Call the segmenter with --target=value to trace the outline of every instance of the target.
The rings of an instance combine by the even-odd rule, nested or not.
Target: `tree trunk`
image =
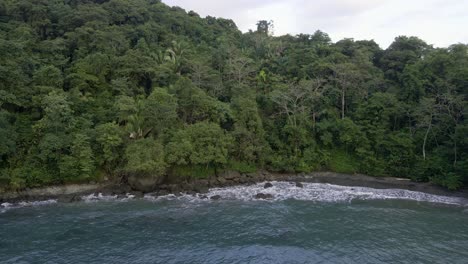
[[[425,149],[428,136],[429,133],[431,129],[432,125],[433,124],[429,124],[428,128],[425,134],[422,150],[423,154],[423,159],[426,160],[426,153]]]
[[[313,120],[313,129],[315,133],[316,131],[316,113],[315,110],[312,114]]]
[[[345,117],[345,89],[343,86],[342,91],[341,101],[342,119],[346,118]]]
[[[457,142],[455,137],[454,142],[454,165],[453,163],[454,167],[455,167],[457,163]],[[455,136],[456,138],[456,135]]]

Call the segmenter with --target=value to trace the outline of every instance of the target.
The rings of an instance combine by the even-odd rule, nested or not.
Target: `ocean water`
[[[185,195],[155,198],[150,196],[141,199],[94,196],[85,196],[83,202],[70,204],[59,204],[54,201],[0,205],[0,263],[468,263],[468,201],[460,198],[443,197],[401,190],[382,190],[354,187],[345,187],[323,184],[305,184],[303,189],[286,182],[273,182],[274,188],[264,189],[263,184],[222,189],[212,189],[207,196],[220,195],[220,201]],[[253,197],[260,192],[275,195],[273,200],[257,200]]]

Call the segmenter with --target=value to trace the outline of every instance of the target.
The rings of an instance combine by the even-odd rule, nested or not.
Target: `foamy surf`
[[[40,201],[26,202],[21,202],[13,204],[8,202],[0,204],[0,213],[3,213],[11,209],[21,208],[26,207],[31,207],[44,206],[54,204],[58,203],[57,202],[57,200],[51,199],[49,200]]]
[[[84,196],[81,197],[84,202],[89,203],[101,201],[127,201],[135,198],[135,196],[130,194],[127,194],[123,196],[113,195],[104,195],[101,193],[97,194],[92,194]]]
[[[212,188],[207,194],[187,195],[176,196],[172,194],[167,196],[155,197],[148,195],[144,198],[151,201],[170,200],[183,200],[196,202],[197,201],[206,201],[215,196],[220,199],[225,200],[234,200],[249,201],[258,200],[256,197],[259,193],[273,196],[267,201],[279,201],[291,199],[304,201],[325,202],[350,202],[354,200],[409,200],[423,202],[468,206],[468,200],[463,198],[442,196],[400,189],[376,189],[364,187],[353,187],[316,183],[302,183],[303,187],[297,187],[295,183],[283,182],[271,182],[273,186],[269,188],[264,188],[265,182],[249,186],[237,186],[225,188]]]
[[[317,202],[348,203],[357,200],[409,200],[423,202],[453,205],[464,206],[468,206],[468,199],[457,197],[451,197],[435,195],[420,192],[398,189],[376,189],[364,187],[355,187],[341,186],[329,184],[311,183],[302,183],[303,187],[297,187],[295,183],[285,182],[271,182],[273,186],[269,188],[264,188],[265,182],[249,186],[238,186],[223,188],[211,188],[208,193],[195,195],[183,194],[178,195],[172,194],[164,196],[156,196],[149,194],[145,195],[143,199],[154,202],[172,200],[177,200],[196,203],[214,201],[210,198],[215,197],[219,200],[230,200],[251,201],[258,200],[257,194],[271,195],[271,198],[264,200],[269,201],[297,200]],[[103,201],[112,201],[123,202],[135,199],[135,196],[131,194],[121,195],[104,195],[100,193],[82,196],[82,201],[86,203],[91,203]],[[59,202],[56,200],[47,200],[42,201],[11,203],[4,203],[0,204],[0,213],[4,213],[10,209],[50,205]]]

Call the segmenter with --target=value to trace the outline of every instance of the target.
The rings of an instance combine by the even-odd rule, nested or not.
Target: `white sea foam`
[[[175,196],[171,195],[159,197],[145,196],[145,199],[154,201],[179,199],[178,200],[196,201],[211,200],[206,198],[218,195],[224,200],[239,200],[246,201],[257,200],[255,196],[260,193],[270,194],[274,197],[268,201],[278,201],[290,199],[307,201],[328,202],[350,202],[354,200],[410,200],[422,202],[438,203],[456,205],[468,205],[468,200],[463,198],[442,196],[400,189],[376,189],[364,187],[352,187],[315,183],[303,183],[303,187],[297,187],[295,183],[283,182],[271,182],[273,187],[265,189],[264,182],[249,186],[237,186],[225,188],[216,188],[210,189],[209,193],[205,194]]]
[[[145,200],[154,201],[168,200],[172,200],[181,199],[188,200],[201,199],[199,198],[203,195],[198,194],[194,196],[192,195],[186,195],[188,194],[177,196],[173,194],[169,194],[164,196],[155,196],[151,194],[146,194],[144,197]]]
[[[0,207],[3,208],[8,208],[12,206],[13,204],[7,202],[5,203],[0,204]]]
[[[92,194],[84,196],[81,197],[84,202],[88,202],[107,201],[127,201],[135,198],[135,196],[131,194],[127,193],[125,196],[111,195],[104,195],[101,193],[97,194]]]
[[[205,194],[187,195],[189,194],[177,195],[171,194],[164,196],[154,196],[150,194],[144,196],[145,200],[157,202],[157,201],[178,200],[195,203],[213,201],[210,198],[214,196],[219,196],[221,200],[233,200],[250,201],[257,200],[256,195],[260,193],[267,194],[271,194],[273,198],[266,201],[279,201],[291,199],[304,201],[327,202],[350,202],[354,200],[410,200],[424,202],[468,206],[468,199],[457,197],[451,197],[434,195],[425,193],[399,189],[376,189],[364,187],[352,187],[315,183],[303,183],[303,187],[297,187],[295,183],[283,182],[271,182],[273,187],[264,189],[265,182],[249,186],[238,186],[223,188],[212,188]],[[125,196],[109,195],[104,195],[100,193],[82,196],[83,201],[89,203],[103,201],[121,201],[123,202],[135,199],[135,195],[127,194]],[[43,206],[57,203],[57,200],[11,203],[4,203],[0,204],[0,213],[3,213],[11,209],[25,207]],[[468,212],[467,208],[463,212]]]
[[[32,207],[49,205],[58,203],[57,202],[57,200],[51,199],[49,200],[39,201],[25,202],[21,202],[13,204],[8,202],[0,204],[0,213],[4,213],[10,209],[20,208],[25,207]]]

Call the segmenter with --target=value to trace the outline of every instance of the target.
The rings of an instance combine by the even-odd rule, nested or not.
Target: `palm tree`
[[[165,60],[169,62],[173,65],[174,72],[175,72],[179,75],[181,75],[181,70],[184,57],[185,49],[186,51],[186,46],[184,42],[178,42],[174,40],[173,42],[172,40],[172,47],[168,48],[166,52]]]

